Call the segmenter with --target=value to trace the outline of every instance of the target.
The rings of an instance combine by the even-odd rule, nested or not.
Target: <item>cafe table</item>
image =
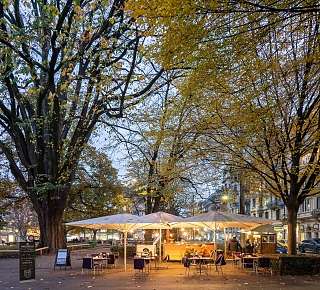
[[[257,256],[250,255],[246,255],[241,258],[242,268],[250,268],[254,269],[254,265],[257,261],[260,258]]]
[[[149,266],[147,268],[149,273],[151,270],[151,262],[154,261],[155,265],[155,269],[157,269],[157,256],[135,256],[134,259],[142,259],[144,260],[146,265],[147,265]]]
[[[103,265],[104,266],[107,267],[108,263],[108,260],[111,258],[107,257],[99,256],[95,256],[91,258],[94,260],[92,261],[97,263],[100,264],[101,269]]]

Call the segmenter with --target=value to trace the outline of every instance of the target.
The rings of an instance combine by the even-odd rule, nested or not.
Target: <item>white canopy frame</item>
[[[213,238],[215,246],[217,239],[216,237],[217,229],[224,229],[224,251],[226,255],[226,228],[230,228],[251,229],[259,226],[268,224],[272,224],[273,221],[271,220],[240,214],[235,214],[226,212],[214,211],[210,211],[198,215],[183,219],[183,221],[175,223],[172,227],[192,227],[196,226],[201,227],[206,227],[215,233]]]
[[[127,269],[127,236],[128,232],[134,231],[135,229],[139,228],[140,222],[139,217],[131,214],[123,213],[125,214],[119,214],[89,219],[67,223],[66,224],[67,226],[80,227],[90,229],[114,229],[119,231],[124,234],[124,266],[125,272]]]
[[[139,229],[160,229],[160,252],[159,250],[160,261],[161,263],[161,229],[169,229],[171,228],[170,224],[175,223],[179,221],[182,222],[183,218],[166,213],[162,212],[155,213],[143,216],[138,216],[126,213],[107,216],[78,221],[72,222],[65,224],[68,226],[81,227],[91,229],[114,229],[124,233],[124,264],[125,272],[127,269],[127,233]]]
[[[160,211],[160,212],[153,213],[146,215],[140,217],[141,225],[142,223],[141,228],[146,229],[159,229],[159,252],[160,264],[162,261],[162,229],[172,229],[172,225],[177,224],[175,223],[183,222],[184,219],[178,216],[164,212]]]

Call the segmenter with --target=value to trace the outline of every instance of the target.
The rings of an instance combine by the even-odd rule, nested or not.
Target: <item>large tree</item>
[[[9,162],[11,171],[20,186],[27,194],[38,216],[42,245],[47,245],[51,250],[64,246],[64,235],[62,220],[79,159],[84,146],[88,141],[98,121],[102,118],[121,118],[126,107],[136,104],[141,96],[145,95],[163,72],[144,61],[139,51],[140,45],[144,41],[133,19],[123,11],[124,0],[101,1],[69,0],[44,1],[40,0],[20,1],[4,1],[0,0],[0,120],[1,134],[0,147]]]
[[[130,115],[130,120],[124,120],[122,124],[118,124],[116,133],[117,141],[124,145],[128,152],[128,177],[132,179],[131,187],[138,196],[139,201],[145,204],[145,212],[150,213],[162,210],[178,213],[182,208],[196,200],[200,196],[204,186],[204,179],[208,182],[213,177],[206,174],[205,164],[200,162],[203,148],[200,140],[201,132],[197,127],[202,119],[192,101],[190,97],[179,94],[175,85],[180,81],[176,81],[160,90],[152,99],[140,103],[138,111],[135,107]]]
[[[197,98],[207,116],[207,134],[212,144],[221,144],[220,156],[227,160],[231,157],[238,160],[239,167],[252,170],[263,179],[272,193],[282,198],[288,211],[288,246],[290,255],[296,253],[296,232],[297,214],[299,207],[306,198],[319,193],[320,150],[319,145],[320,115],[319,68],[319,6],[317,1],[224,1],[188,1],[182,8],[177,1],[170,5],[166,2],[136,0],[130,7],[141,20],[151,26],[150,32],[161,34],[161,46],[153,48],[159,56],[159,60],[168,67],[177,66],[190,68],[190,74],[181,91]]]

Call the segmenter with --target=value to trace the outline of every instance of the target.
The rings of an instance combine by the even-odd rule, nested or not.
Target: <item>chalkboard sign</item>
[[[24,281],[31,280],[35,279],[35,243],[33,242],[20,242],[19,245],[19,264],[20,282]]]
[[[67,249],[58,249],[55,260],[54,268],[54,270],[56,266],[63,267],[67,268],[65,267],[70,266],[71,268],[71,264],[70,251]]]

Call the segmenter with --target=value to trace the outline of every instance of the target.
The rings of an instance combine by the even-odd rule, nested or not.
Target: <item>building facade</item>
[[[274,224],[278,234],[278,239],[287,240],[287,212],[284,203],[281,199],[270,194],[261,189],[257,192],[250,193],[244,197],[245,209],[245,213],[254,216],[262,218],[274,220]],[[239,176],[231,171],[225,171],[222,188],[217,189],[215,193],[205,200],[199,203],[199,207],[201,211],[218,210],[225,210],[232,213],[239,213],[240,209],[240,183]],[[307,239],[320,237],[320,194],[313,197],[308,197],[300,207],[298,213],[297,242]]]

